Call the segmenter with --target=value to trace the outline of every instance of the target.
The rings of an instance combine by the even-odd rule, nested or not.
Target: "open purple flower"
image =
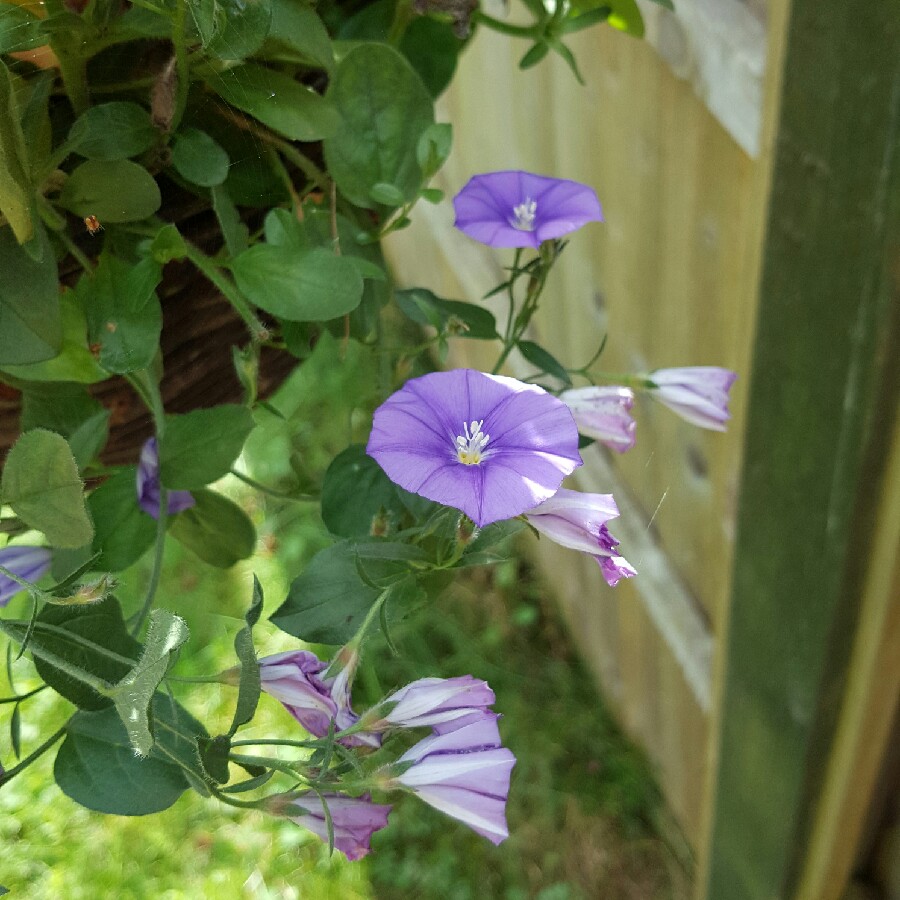
[[[472,238],[495,248],[538,248],[542,242],[560,237],[581,227],[589,221],[603,221],[600,203],[593,189],[581,183],[514,170],[474,175],[453,200],[456,215],[455,226]]]
[[[399,727],[410,728],[452,723],[472,714],[484,711],[494,703],[495,695],[486,682],[467,675],[454,678],[426,678],[420,679],[396,691],[363,716],[367,729],[382,730]]]
[[[632,577],[637,572],[624,558],[616,554],[618,542],[607,529],[606,522],[618,516],[619,512],[612,495],[579,492],[561,488],[554,496],[526,514],[526,518],[533,527],[562,546],[590,554],[597,561],[608,584],[614,587],[621,578]]]
[[[356,724],[360,718],[350,709],[350,698],[345,679],[340,677],[326,678],[321,674],[330,666],[310,651],[296,650],[265,657],[258,660],[262,689],[282,703],[288,711],[314,737],[326,737],[333,721],[335,731],[345,730]],[[339,739],[344,746],[380,746],[381,740],[378,735],[361,732]]]
[[[570,408],[580,433],[594,439],[620,453],[631,449],[635,443],[636,424],[630,413],[634,400],[634,393],[626,387],[614,386],[607,387],[589,386],[563,391],[558,397]]]
[[[325,842],[329,840],[327,821],[324,808],[326,804],[331,817],[335,848],[344,853],[348,860],[355,861],[369,854],[371,834],[386,826],[391,806],[372,803],[368,796],[353,798],[341,795],[308,793],[293,799],[290,805],[297,814],[291,814],[290,807],[284,814],[297,824],[313,832]]]
[[[583,463],[577,449],[578,432],[568,406],[539,387],[509,378],[466,369],[434,373],[410,380],[376,410],[367,451],[394,482],[409,491],[464,512],[480,527],[500,520],[512,518],[553,495],[564,478]]]
[[[51,552],[47,547],[25,546],[8,546],[0,549],[0,565],[22,579],[29,582],[34,583],[49,570],[51,562]],[[5,606],[13,596],[23,589],[19,583],[0,573],[0,607]]]
[[[156,438],[150,438],[144,444],[141,451],[136,477],[138,503],[143,511],[155,519],[159,518],[160,502],[159,458]],[[180,490],[167,491],[167,512],[171,515],[195,506],[195,501],[190,491]]]
[[[656,386],[650,390],[651,396],[671,409],[682,418],[698,427],[724,432],[730,415],[728,409],[729,391],[737,377],[735,372],[722,368],[709,366],[659,369],[649,374],[648,379]]]
[[[516,760],[510,750],[501,747],[496,714],[483,711],[464,718],[459,727],[451,728],[452,723],[443,726],[408,750],[397,762],[414,764],[393,778],[394,782],[413,791],[425,802],[442,812],[462,822],[495,844],[499,844],[508,837],[505,809],[509,790],[510,774]]]

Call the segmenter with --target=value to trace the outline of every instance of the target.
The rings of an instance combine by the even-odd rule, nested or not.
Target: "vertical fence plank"
[[[794,896],[824,767],[823,750],[831,741],[862,574],[857,562],[865,553],[864,530],[854,528],[879,479],[862,467],[863,456],[897,400],[879,391],[891,349],[896,350],[896,323],[890,320],[888,255],[896,252],[898,177],[897,127],[900,116],[900,21],[895,4],[840,0],[792,0],[786,35],[782,91],[761,275],[757,334],[749,405],[731,605],[726,646],[727,661],[712,828],[704,896],[710,900],[756,900]]]

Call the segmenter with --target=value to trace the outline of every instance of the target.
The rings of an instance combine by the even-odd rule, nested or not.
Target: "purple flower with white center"
[[[138,503],[142,510],[155,519],[159,518],[160,500],[159,458],[156,438],[150,438],[144,444],[141,451],[136,477]],[[167,511],[171,515],[195,506],[195,501],[190,491],[180,490],[167,491]]]
[[[655,386],[650,389],[651,396],[670,408],[683,419],[699,427],[724,432],[730,415],[728,410],[729,392],[737,376],[734,372],[723,368],[710,366],[659,369],[646,376]]]
[[[590,554],[597,561],[608,584],[614,587],[621,578],[632,577],[637,572],[624,558],[615,554],[619,543],[608,530],[606,522],[618,516],[619,512],[612,495],[579,492],[561,488],[554,496],[526,514],[526,519],[534,528],[562,546]]]
[[[486,682],[468,675],[454,678],[426,678],[420,679],[396,691],[362,717],[367,730],[385,730],[398,727],[409,728],[447,724],[455,722],[476,712],[484,711],[494,703],[495,695]]]
[[[634,394],[629,388],[617,386],[605,387],[590,386],[562,391],[559,397],[571,410],[580,433],[596,440],[608,447],[621,453],[631,449],[635,443],[636,424],[630,413],[634,400]]]
[[[25,581],[33,583],[42,577],[49,570],[51,563],[51,552],[47,547],[25,546],[7,546],[0,550],[0,565]],[[6,606],[10,599],[24,588],[17,582],[0,572],[0,607]]]
[[[295,823],[313,832],[327,844],[329,838],[327,821],[324,808],[326,804],[332,821],[334,847],[346,855],[348,860],[355,861],[369,854],[371,834],[386,826],[392,806],[372,803],[368,796],[353,798],[341,795],[308,793],[293,799],[284,814]],[[291,808],[296,811],[297,815],[291,815]]]
[[[455,729],[448,723],[409,749],[397,762],[414,764],[392,779],[392,783],[409,789],[434,808],[462,822],[497,845],[508,837],[505,809],[509,790],[510,774],[516,760],[510,750],[501,747],[496,714],[483,711],[467,716]]]
[[[496,248],[538,248],[542,242],[561,237],[591,221],[603,221],[600,203],[593,189],[581,183],[514,170],[474,175],[453,200],[456,215],[455,226],[473,239]]]
[[[493,522],[515,517],[553,495],[565,477],[582,464],[578,449],[578,432],[568,406],[539,387],[510,378],[466,369],[434,373],[410,380],[376,410],[367,449],[391,480],[405,489],[462,511],[481,527]]]
[[[314,737],[326,737],[333,721],[335,732],[343,731],[355,725],[360,720],[350,707],[350,697],[346,679],[339,677],[329,678],[322,676],[329,665],[310,651],[296,650],[265,657],[258,660],[262,690],[281,702],[292,716]],[[380,736],[361,732],[338,739],[345,746],[380,746]]]

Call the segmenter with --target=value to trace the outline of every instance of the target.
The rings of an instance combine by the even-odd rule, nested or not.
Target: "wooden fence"
[[[639,405],[637,448],[620,458],[591,448],[576,480],[580,489],[614,493],[623,512],[612,528],[641,575],[608,590],[593,563],[541,540],[534,548],[586,658],[623,723],[655,762],[669,805],[697,858],[698,898],[838,898],[878,834],[879,781],[900,694],[900,437],[896,429],[898,323],[888,299],[897,294],[898,196],[897,122],[900,117],[900,16],[895,5],[841,0],[771,0],[766,11],[738,0],[676,0],[677,16],[647,3],[648,39],[642,42],[604,28],[581,33],[571,42],[587,83],[583,88],[553,55],[531,71],[517,71],[524,47],[505,37],[480,32],[463,58],[453,90],[441,100],[443,118],[454,124],[454,151],[438,183],[451,195],[474,173],[514,167],[586,182],[597,188],[607,221],[574,234],[546,293],[532,336],[570,365],[585,363],[608,331],[603,369],[620,371],[695,364],[721,365],[739,372],[727,435],[700,431],[650,402]],[[499,281],[512,252],[487,250],[454,231],[449,204],[417,209],[415,226],[392,239],[391,254],[401,284],[426,286],[445,297],[476,301]],[[493,360],[468,341],[455,363],[489,368]],[[510,360],[510,374],[530,372],[523,360]]]

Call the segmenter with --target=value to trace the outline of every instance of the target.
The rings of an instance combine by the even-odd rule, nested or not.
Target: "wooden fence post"
[[[900,14],[895,3],[864,0],[791,0],[787,21],[766,231],[761,258],[757,328],[739,512],[733,588],[724,647],[726,658],[712,824],[698,891],[707,900],[764,900],[797,897],[810,846],[857,623],[879,491],[899,489],[883,482],[896,406],[899,325],[890,298],[897,296],[898,212],[900,204]],[[829,897],[840,895],[843,884],[825,884]]]

